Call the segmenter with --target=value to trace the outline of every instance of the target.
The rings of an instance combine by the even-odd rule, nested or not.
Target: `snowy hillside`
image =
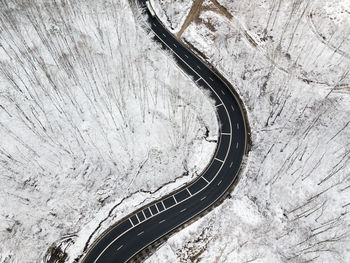
[[[49,259],[51,252],[71,263],[106,228],[137,208],[173,190],[192,179],[207,165],[215,149],[218,126],[214,108],[205,95],[176,67],[171,58],[161,51],[132,18],[133,14],[126,0],[118,1],[47,1],[12,1],[2,0],[0,11],[0,205],[0,262],[34,263]],[[50,246],[49,254],[45,255]]]
[[[195,47],[232,83],[241,96],[248,111],[253,143],[246,169],[242,172],[240,180],[230,199],[200,220],[169,239],[147,262],[319,262],[350,262],[350,49],[349,26],[350,17],[348,1],[274,1],[188,0],[199,7],[190,14],[193,18],[182,34],[182,39]],[[157,9],[158,13],[168,13],[167,9]]]

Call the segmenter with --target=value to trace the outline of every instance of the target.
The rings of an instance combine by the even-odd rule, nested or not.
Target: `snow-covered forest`
[[[0,7],[0,242],[0,263],[54,262],[52,258],[61,258],[63,262],[71,262],[83,252],[103,230],[137,208],[173,190],[192,179],[207,165],[215,149],[218,126],[212,102],[176,66],[171,58],[157,46],[140,26],[142,22],[135,19],[127,0],[57,0],[22,1],[0,0]]]
[[[337,262],[345,263],[350,262],[350,50],[350,5],[348,0],[315,0],[307,1],[255,0],[251,1],[207,0],[184,1],[189,8],[180,9],[169,0],[152,0],[160,18],[176,35],[196,49],[230,81],[243,99],[248,112],[252,135],[252,146],[245,169],[241,174],[240,181],[228,200],[203,218],[169,239],[147,262],[293,262]],[[187,21],[185,27],[180,21]]]
[[[36,1],[0,0],[0,241],[0,263],[47,262],[55,257],[72,263],[101,232],[128,213],[193,179],[209,161],[214,150],[218,126],[211,102],[175,65],[170,57],[159,49],[140,26],[142,17],[135,18],[126,0],[40,0]],[[247,164],[241,174],[239,183],[226,201],[203,218],[171,237],[147,262],[252,262],[257,263],[350,262],[350,33],[350,6],[348,0],[262,0],[242,1],[220,0],[151,0],[157,14],[173,33],[195,49],[230,81],[240,95],[247,109],[252,135],[252,145]]]

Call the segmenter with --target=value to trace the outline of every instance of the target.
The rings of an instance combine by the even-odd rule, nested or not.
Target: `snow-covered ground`
[[[208,59],[234,86],[242,98],[248,111],[253,143],[247,165],[231,198],[200,220],[171,237],[147,262],[277,262],[350,262],[350,76],[349,1],[282,1],[266,0],[242,1],[220,0],[216,1],[204,1],[204,5],[212,5],[212,10],[204,9],[200,14],[202,21],[209,21],[215,30],[204,23],[191,23],[181,37],[205,55]],[[233,16],[230,20],[216,11],[218,2]],[[156,12],[168,12],[165,8]]]
[[[158,10],[157,14],[171,32],[177,32],[179,31],[187,16],[189,12],[192,5],[192,2],[187,0],[179,0],[175,1],[171,0],[150,0],[152,7],[156,10]],[[166,12],[159,12],[159,10],[166,10]]]
[[[42,262],[48,248],[52,245],[53,250],[66,250],[68,257],[64,262],[71,262],[104,230],[128,213],[145,204],[173,190],[192,179],[207,165],[215,149],[218,126],[214,108],[208,98],[175,65],[170,57],[159,49],[135,20],[126,0],[28,1],[6,1],[1,1],[0,16],[0,200],[0,263],[11,262],[25,263]]]

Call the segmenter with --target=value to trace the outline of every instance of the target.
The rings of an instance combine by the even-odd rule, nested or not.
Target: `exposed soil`
[[[202,23],[206,25],[211,31],[215,31],[215,27],[209,22],[208,21],[204,22],[200,17],[200,13],[203,11],[208,11],[208,10],[216,12],[230,19],[233,17],[227,10],[226,8],[222,6],[215,0],[211,0],[213,6],[203,6],[203,4],[204,0],[194,0],[192,7],[181,28],[177,35],[178,38],[180,39],[183,33],[189,25],[193,22],[197,24],[201,24]]]

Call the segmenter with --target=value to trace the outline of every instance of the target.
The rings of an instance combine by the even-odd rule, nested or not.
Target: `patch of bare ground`
[[[210,31],[215,32],[216,30],[212,23],[210,21],[203,21],[200,17],[201,12],[204,11],[212,11],[222,15],[230,19],[233,17],[232,14],[229,13],[226,8],[222,6],[215,0],[211,0],[212,4],[213,5],[207,6],[204,5],[204,0],[194,0],[192,7],[181,28],[177,35],[178,38],[180,39],[182,35],[189,25],[193,22],[197,24],[204,24]]]

